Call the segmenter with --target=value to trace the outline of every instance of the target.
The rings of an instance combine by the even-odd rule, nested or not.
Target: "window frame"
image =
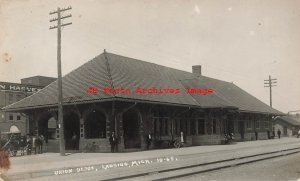
[[[252,121],[250,120],[246,120],[246,129],[248,130],[252,129]]]
[[[260,121],[261,120],[255,120],[255,129],[260,129],[261,128]]]
[[[13,114],[9,114],[9,120],[12,121],[14,120],[14,115]]]

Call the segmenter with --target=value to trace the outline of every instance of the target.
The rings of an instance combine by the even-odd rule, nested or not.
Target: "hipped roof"
[[[261,113],[274,114],[283,114],[272,108],[232,83],[227,82],[167,67],[139,60],[105,52],[79,67],[63,77],[63,99],[64,104],[76,104],[94,102],[101,102],[115,100],[140,101],[161,104],[167,104],[205,108],[235,108],[241,111]],[[34,94],[8,106],[2,109],[8,111],[28,110],[30,109],[46,107],[57,107],[57,80],[50,84],[43,89]],[[179,94],[143,94],[145,95],[136,94],[135,91],[138,87],[145,88],[178,88],[181,90]],[[132,94],[103,94],[103,88],[107,86],[117,88],[130,88]],[[187,94],[185,90],[187,87],[194,88],[208,88],[213,89],[213,93],[208,95],[194,94]],[[99,94],[89,94],[87,90],[91,87],[98,87]]]

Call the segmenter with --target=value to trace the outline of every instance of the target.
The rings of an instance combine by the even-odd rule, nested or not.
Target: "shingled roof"
[[[287,116],[283,116],[276,118],[275,122],[276,121],[282,121],[294,126],[300,126],[300,119],[299,117]]]
[[[249,94],[232,83],[227,82],[171,68],[147,62],[110,53],[104,52],[90,61],[79,67],[63,77],[63,94],[64,104],[77,104],[93,102],[101,102],[115,100],[141,101],[145,102],[161,104],[167,104],[205,108],[234,108],[242,111],[275,114],[282,114],[282,113],[270,107],[256,98]],[[8,106],[2,109],[9,111],[27,110],[29,109],[47,107],[53,107],[57,106],[57,80],[43,89],[34,94]],[[159,88],[177,88],[181,89],[180,94],[147,94],[141,95],[134,92],[137,87],[148,88],[154,87]],[[130,88],[132,94],[105,94],[101,91],[107,86],[112,87],[117,87]],[[194,94],[188,94],[184,91],[187,87],[198,88],[208,88],[213,89],[213,93],[208,95]],[[87,90],[91,87],[98,87],[99,94],[88,94]]]

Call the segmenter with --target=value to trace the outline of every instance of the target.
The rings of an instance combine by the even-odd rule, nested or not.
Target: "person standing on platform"
[[[109,139],[109,141],[111,145],[111,152],[114,153],[115,152],[115,148],[117,143],[117,138],[116,140],[115,134],[113,131]]]
[[[27,155],[31,155],[32,149],[32,139],[30,135],[27,135],[26,141],[27,147]]]
[[[38,135],[35,140],[36,144],[35,142],[36,146],[37,152],[39,155],[40,151],[40,138]]]
[[[116,136],[115,150],[115,152],[118,152],[118,146],[121,142],[121,138],[120,134]]]
[[[34,154],[37,154],[36,145],[37,147],[37,140],[36,136],[33,136],[32,139],[32,149],[34,152]]]
[[[184,133],[182,131],[180,134],[180,137],[181,147],[184,143]]]
[[[151,147],[150,146],[152,141],[152,137],[150,133],[146,136],[146,144],[147,148],[146,146],[147,150]]]
[[[45,140],[43,135],[40,135],[39,138],[39,153],[42,154],[43,152],[43,146],[44,140]]]
[[[255,131],[255,139],[258,140],[258,133],[259,132]]]
[[[277,132],[278,137],[280,140],[281,133],[280,129],[278,129]]]
[[[75,151],[77,148],[77,137],[76,133],[73,133],[73,135],[71,139],[72,147]]]

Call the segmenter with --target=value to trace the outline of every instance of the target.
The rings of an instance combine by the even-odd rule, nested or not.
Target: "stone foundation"
[[[192,144],[193,146],[206,145],[214,145],[221,144],[221,142],[223,138],[221,135],[200,135],[202,136],[198,135],[200,136],[193,136],[192,139]]]
[[[111,146],[108,138],[98,138],[94,139],[80,139],[79,146],[79,150],[83,152],[90,152],[91,148],[90,146],[95,142],[96,148],[95,152],[111,152]]]

